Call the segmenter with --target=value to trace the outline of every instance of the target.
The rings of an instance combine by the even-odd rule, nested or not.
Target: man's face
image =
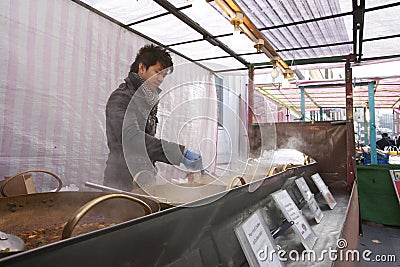
[[[151,66],[146,69],[146,67],[143,63],[139,63],[139,68],[138,73],[142,80],[146,82],[149,88],[154,90],[160,86],[164,79],[167,73],[167,70],[163,68],[163,67],[158,60],[156,64]]]

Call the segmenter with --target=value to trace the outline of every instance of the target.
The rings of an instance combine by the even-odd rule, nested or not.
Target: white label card
[[[258,210],[255,212],[234,230],[243,249],[247,259],[250,266],[256,266],[265,267],[269,266],[278,267],[282,267],[286,266],[278,259],[280,258],[276,256],[277,247],[275,241],[270,233],[270,230],[263,217],[261,210]]]
[[[314,215],[315,221],[319,224],[323,217],[323,214],[319,206],[314,197],[312,197],[308,202],[307,200],[307,204],[310,210]]]
[[[336,201],[331,193],[327,187],[323,192],[322,190],[322,194],[325,200],[328,204],[330,208],[331,209],[332,209],[336,206],[337,202]]]
[[[329,189],[325,184],[324,182],[318,173],[315,174],[311,176],[314,182],[322,194],[325,200],[331,209],[333,209],[336,205],[337,203]]]
[[[286,190],[280,190],[272,194],[273,199],[277,204],[280,209],[287,220],[288,221],[292,221],[295,223],[292,227],[295,232],[300,238],[303,244],[306,249],[312,249],[317,239],[317,237],[311,227],[308,223],[304,218],[300,211],[295,204]]]
[[[319,206],[315,200],[314,196],[311,191],[303,177],[301,177],[297,179],[296,178],[295,182],[299,189],[303,197],[306,201],[308,207],[314,216],[315,219],[318,224],[321,220],[322,220],[323,214]]]
[[[314,173],[316,174],[311,175],[311,177],[315,184],[318,188],[320,191],[321,192],[328,187],[326,186],[325,182],[322,179],[320,175],[318,173]]]
[[[304,178],[302,177],[301,177],[297,179],[296,178],[295,182],[301,193],[303,197],[306,201],[309,201],[312,197],[313,199],[313,195]]]

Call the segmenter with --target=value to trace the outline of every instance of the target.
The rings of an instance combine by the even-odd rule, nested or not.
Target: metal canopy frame
[[[252,70],[254,75],[272,68],[270,58],[266,57],[263,61],[252,60],[253,57],[260,59],[258,52],[252,48],[246,51],[238,51],[232,48],[226,39],[232,37],[230,17],[216,4],[222,2],[231,7],[238,8],[246,14],[246,19],[251,19],[257,30],[265,36],[268,41],[271,37],[271,43],[285,65],[290,66],[294,63],[298,69],[294,71],[301,81],[301,74],[298,70],[314,65],[318,66],[325,64],[324,68],[340,65],[344,68],[347,59],[350,55],[354,64],[358,65],[369,64],[384,60],[392,60],[400,58],[400,49],[389,50],[384,47],[380,48],[380,42],[395,44],[400,38],[400,19],[395,16],[389,16],[389,22],[393,21],[394,31],[380,31],[381,27],[390,26],[387,21],[381,21],[378,28],[371,27],[370,23],[375,21],[376,14],[380,18],[384,17],[382,12],[390,11],[392,15],[400,9],[400,2],[392,0],[353,0],[350,4],[343,0],[321,0],[289,2],[280,0],[203,0],[226,24],[224,30],[218,31],[207,30],[208,24],[193,18],[193,0],[138,0],[129,2],[141,8],[147,3],[152,3],[160,9],[148,12],[143,17],[131,15],[128,21],[123,22],[113,15],[112,10],[99,10],[93,7],[98,0],[71,0],[108,19],[124,28],[168,49],[174,53],[214,73],[221,73]],[[135,26],[154,22],[154,27],[157,27],[157,19],[173,16],[197,34],[194,38],[166,42],[162,42],[163,34],[153,38],[145,31],[134,30]],[[273,84],[267,85],[257,85],[256,89],[262,92],[274,101],[298,113],[300,109],[300,98],[297,86],[305,85],[300,82],[284,88]],[[395,108],[400,103],[400,98],[392,95],[399,92],[395,84],[400,84],[397,76],[391,85],[385,82],[392,80],[379,78],[377,83],[376,108]],[[337,97],[334,102],[322,104],[320,98],[329,98],[322,92],[315,96],[312,86],[305,86],[305,108],[323,108],[331,106],[345,107],[345,91],[343,86],[336,85],[328,95],[336,94],[339,87],[342,103],[337,104]],[[199,44],[199,50],[205,41],[221,52],[208,55],[206,50],[204,56],[194,58],[179,50],[186,45]],[[361,93],[357,96],[358,88],[355,87],[354,106],[358,108],[363,101],[367,102],[367,90],[365,85]],[[218,62],[230,59],[239,64],[233,65],[227,65],[217,70],[207,62]],[[308,38],[306,32],[318,28],[319,33]],[[379,53],[368,53],[368,47],[379,47]],[[344,22],[349,23],[347,35],[338,31],[344,29]],[[285,36],[279,43],[273,43],[276,36]],[[331,30],[332,26],[341,24],[339,28]],[[383,105],[382,98],[391,101]],[[300,10],[300,4],[309,11]],[[296,53],[303,56],[290,56]],[[336,38],[336,33],[343,37]],[[306,39],[315,38],[312,42]],[[120,0],[121,4],[128,2]],[[114,1],[116,6],[120,1]],[[288,43],[283,44],[284,38]],[[380,91],[385,92],[380,95]],[[360,102],[357,97],[361,97]]]
[[[333,108],[342,109],[346,108],[346,102],[344,97],[346,84],[340,80],[325,80],[321,81],[304,81],[289,85],[289,87],[283,87],[280,83],[264,85],[257,85],[255,89],[277,103],[292,110],[296,110],[298,115],[302,102],[300,97],[294,98],[290,96],[298,95],[298,87],[304,89],[304,98],[305,109],[315,109],[326,108],[335,109]],[[393,109],[400,104],[399,88],[400,84],[400,76],[395,77],[377,78],[365,79],[361,79],[357,82],[353,82],[353,95],[355,108],[364,108],[366,103],[369,102],[368,89],[369,84],[376,81],[374,88],[375,108],[384,108]]]
[[[170,44],[164,44],[158,40],[151,38],[144,33],[135,32],[155,43],[159,44],[166,47],[175,53],[193,62],[196,62],[208,69],[209,69],[203,62],[209,60],[215,60],[232,57],[242,63],[244,68],[231,68],[220,70],[213,70],[217,72],[223,72],[248,69],[251,65],[257,69],[273,67],[267,58],[265,62],[250,62],[244,59],[243,56],[256,55],[256,51],[248,53],[240,53],[234,51],[226,44],[219,39],[222,37],[230,37],[232,33],[213,35],[203,27],[184,13],[182,12],[193,7],[190,0],[185,1],[184,5],[179,6],[183,1],[174,0],[167,1],[153,0],[164,9],[164,12],[128,23],[123,23],[86,3],[90,1],[71,0],[95,12],[127,29],[133,30],[131,26],[151,21],[164,16],[171,15],[175,16],[187,25],[202,35],[202,38],[198,38]],[[343,12],[335,14],[325,15],[314,14],[314,17],[292,22],[257,28],[261,32],[265,32],[273,30],[283,30],[295,26],[299,26],[307,24],[352,16],[353,26],[353,40],[337,42],[326,42],[322,44],[314,45],[305,45],[294,47],[279,48],[275,47],[276,52],[280,53],[285,52],[292,52],[298,50],[302,50],[352,45],[352,53],[355,55],[354,62],[358,63],[367,61],[387,59],[400,58],[400,53],[369,57],[363,56],[364,44],[367,42],[399,38],[400,34],[392,34],[369,38],[364,37],[365,20],[364,18],[367,13],[380,10],[388,9],[400,6],[400,2],[395,2],[366,8],[365,0],[360,0],[358,5],[356,0],[352,0],[352,11]],[[173,48],[179,45],[204,41],[204,40],[226,52],[229,55],[219,56],[214,56],[197,59],[191,58]],[[344,63],[347,54],[341,55],[302,58],[296,59],[296,65],[327,63]],[[271,2],[271,6],[279,1],[268,1],[254,0],[245,2],[263,3],[267,3]],[[204,0],[212,5],[214,1]],[[262,9],[253,12],[257,15]],[[245,1],[238,1],[237,4],[240,5]],[[289,64],[291,60],[283,58]],[[214,9],[218,8],[214,5]],[[237,3],[234,1],[227,1],[232,2]]]
[[[173,15],[179,19],[187,25],[202,35],[204,40],[208,41],[212,45],[220,47],[221,49],[240,62],[244,65],[249,65],[249,63],[238,55],[232,50],[218,39],[213,37],[212,34],[207,31],[181,11],[173,5],[167,1],[163,0],[154,0],[154,1]]]

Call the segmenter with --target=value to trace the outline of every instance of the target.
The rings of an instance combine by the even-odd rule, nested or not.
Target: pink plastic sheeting
[[[48,1],[24,0],[0,1],[0,15],[2,19],[0,55],[2,62],[0,70],[0,124],[0,177],[13,174],[19,171],[32,168],[49,170],[59,175],[66,185],[73,183],[80,185],[87,180],[102,183],[104,169],[108,151],[105,134],[105,105],[109,95],[126,76],[138,48],[149,42],[144,39],[68,0]],[[216,140],[217,124],[209,121],[203,124],[205,131],[194,125],[192,131],[197,133],[189,143],[200,142],[195,139],[204,134],[212,140]],[[209,72],[191,63],[186,68],[186,76],[191,75],[197,79],[212,79]],[[191,89],[172,94],[177,101],[197,95]],[[200,94],[212,99],[216,98],[211,86]],[[49,186],[49,177],[37,183],[38,189]],[[188,62],[174,55],[173,59],[176,65]],[[160,104],[160,113],[163,113],[164,104]]]

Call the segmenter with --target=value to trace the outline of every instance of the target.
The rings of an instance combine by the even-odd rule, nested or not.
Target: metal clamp
[[[137,198],[128,195],[122,194],[108,194],[110,195],[106,195],[102,196],[90,201],[80,208],[74,215],[67,223],[64,228],[62,234],[62,239],[65,239],[70,237],[76,225],[87,212],[96,205],[106,200],[113,198],[123,198],[134,201],[142,206],[145,212],[145,216],[146,215],[153,213],[149,205],[143,201]]]
[[[271,167],[267,175],[267,177],[277,174],[279,172],[277,168],[278,167]]]
[[[295,166],[291,163],[287,163],[283,166],[282,171],[285,171],[289,168],[291,168]]]
[[[52,172],[46,170],[42,170],[32,169],[33,170],[28,170],[22,171],[16,174],[5,180],[5,181],[1,187],[0,188],[0,192],[2,196],[7,197],[7,196],[4,191],[5,186],[12,180],[18,176],[24,174],[34,172],[39,172],[46,173],[54,177],[58,182],[59,183],[58,186],[55,191],[56,192],[60,191],[60,188],[61,190],[63,184],[61,179],[55,174]]]
[[[236,176],[232,179],[228,185],[227,184],[226,190],[229,190],[233,188],[236,181],[239,180],[243,186],[244,184],[245,186],[246,182],[243,177],[238,175],[239,176]]]
[[[309,165],[311,162],[311,160],[309,156],[308,155],[304,155],[304,165]]]

